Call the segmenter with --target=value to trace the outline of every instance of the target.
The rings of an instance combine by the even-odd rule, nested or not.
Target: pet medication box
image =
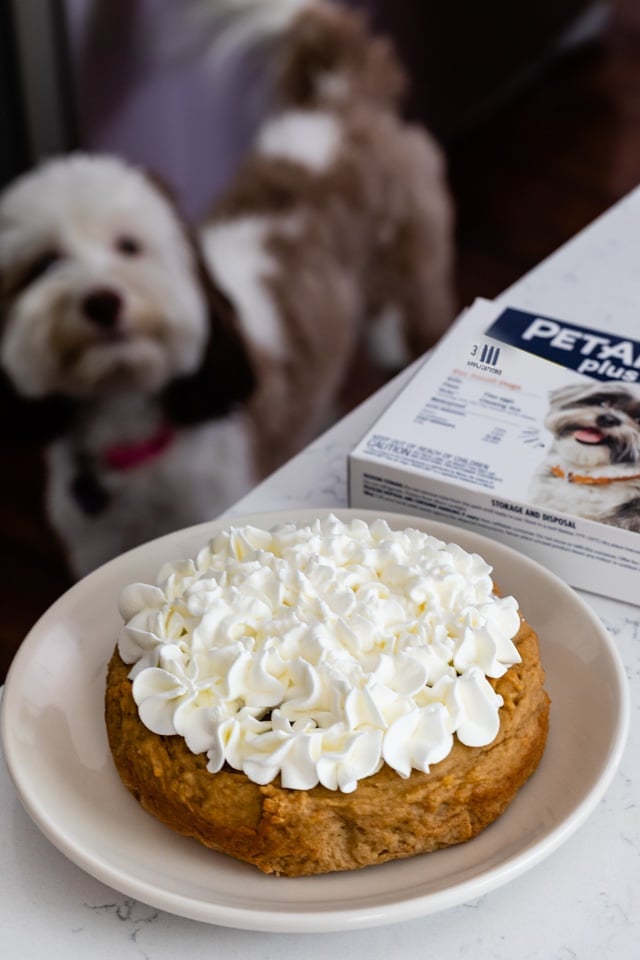
[[[640,342],[557,319],[478,300],[456,323],[349,456],[349,490],[351,506],[424,515],[485,534],[533,557],[575,587],[640,604]]]

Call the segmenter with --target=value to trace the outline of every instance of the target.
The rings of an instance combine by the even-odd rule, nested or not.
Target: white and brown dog
[[[79,576],[131,546],[174,529],[216,516],[297,450],[327,422],[358,342],[364,320],[394,311],[412,355],[422,352],[440,336],[451,318],[452,216],[440,152],[426,133],[401,122],[395,106],[404,80],[387,42],[372,38],[359,18],[329,4],[300,0],[239,0],[240,13],[261,7],[260,30],[277,38],[277,106],[258,132],[255,146],[194,244],[166,194],[141,172],[114,158],[79,155],[50,161],[12,184],[0,198],[0,272],[3,308],[0,359],[5,376],[2,420],[6,429],[15,408],[16,433],[47,433],[49,478],[48,505],[51,522],[66,544],[72,571]]]
[[[640,385],[608,382],[571,385],[552,392],[545,424],[553,438],[549,453],[532,486],[531,497],[534,503],[556,510],[640,532]]]

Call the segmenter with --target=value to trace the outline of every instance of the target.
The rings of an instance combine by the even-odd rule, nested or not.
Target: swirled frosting
[[[193,559],[163,566],[154,585],[138,583],[126,587],[119,601],[124,624],[119,637],[119,654],[132,667],[133,693],[142,722],[155,734],[183,736],[192,753],[206,753],[208,770],[218,772],[225,763],[262,785],[280,776],[283,787],[306,790],[318,784],[347,792],[386,763],[404,778],[414,769],[426,772],[450,753],[455,737],[468,746],[488,745],[498,733],[501,701],[489,682],[521,659],[512,641],[521,624],[515,599],[495,596],[490,567],[478,556],[412,528],[394,532],[383,520],[344,522],[330,515],[303,527],[285,523],[268,531],[251,526],[231,527],[216,535]]]

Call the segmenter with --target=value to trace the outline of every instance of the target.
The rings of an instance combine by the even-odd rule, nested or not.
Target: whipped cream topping
[[[521,625],[515,598],[494,595],[490,567],[478,556],[415,529],[393,531],[384,520],[341,522],[331,515],[304,526],[284,524],[267,531],[251,526],[231,527],[215,536],[193,559],[163,566],[154,585],[137,583],[125,588],[119,602],[124,622],[118,645],[122,660],[132,666],[133,693],[142,722],[157,735],[182,735],[192,753],[207,753],[209,771],[218,772],[225,763],[262,785],[279,775],[285,788],[309,789],[318,784],[347,793],[386,763],[404,778],[414,769],[426,772],[450,753],[455,737],[468,746],[488,745],[498,733],[501,701],[489,682],[521,659],[512,640]]]

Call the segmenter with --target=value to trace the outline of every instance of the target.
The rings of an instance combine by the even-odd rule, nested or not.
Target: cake
[[[173,830],[275,875],[298,876],[365,867],[467,841],[501,815],[539,763],[546,743],[549,708],[536,634],[520,613],[515,598],[498,594],[488,564],[478,556],[415,529],[391,530],[385,521],[340,520],[330,515],[304,525],[284,524],[269,530],[233,525],[217,534],[193,559],[164,565],[155,584],[132,584],[123,591],[119,605],[124,622],[108,670],[105,713],[109,744],[120,778],[144,808]]]

